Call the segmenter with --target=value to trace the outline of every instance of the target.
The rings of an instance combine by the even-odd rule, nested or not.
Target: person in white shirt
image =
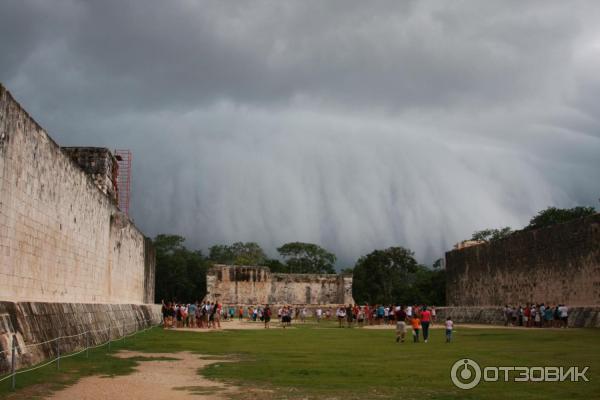
[[[445,324],[446,332],[446,343],[450,343],[452,339],[453,325],[453,321],[452,321],[450,316],[448,316]]]
[[[320,321],[322,317],[322,310],[319,306],[319,308],[317,308],[316,313],[316,318],[318,323],[320,323]]]
[[[563,304],[561,304],[558,309],[559,311],[560,319],[564,328],[567,328],[568,326],[568,307]]]

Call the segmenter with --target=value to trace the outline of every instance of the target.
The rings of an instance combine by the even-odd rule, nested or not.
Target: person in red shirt
[[[424,342],[426,343],[428,342],[429,328],[431,321],[431,313],[429,309],[428,310],[426,306],[424,306],[421,312],[421,324],[423,335]]]

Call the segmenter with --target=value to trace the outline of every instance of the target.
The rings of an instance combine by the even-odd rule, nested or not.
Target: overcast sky
[[[600,2],[530,1],[249,1],[55,1],[1,0],[0,5],[0,80],[59,144],[67,146],[90,145],[131,149],[134,155],[132,213],[137,225],[150,237],[162,232],[185,235],[189,247],[205,249],[216,243],[256,241],[275,257],[278,245],[295,240],[319,243],[338,254],[341,266],[353,265],[357,257],[375,249],[399,244],[414,250],[419,261],[429,263],[477,229],[505,226],[523,227],[537,211],[548,206],[598,205],[600,189]]]

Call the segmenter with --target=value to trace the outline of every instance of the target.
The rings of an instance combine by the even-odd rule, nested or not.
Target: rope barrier
[[[65,355],[60,355],[42,364],[26,369],[19,370],[9,374],[0,378],[0,382],[2,382],[17,375],[33,371],[47,366],[62,359],[72,357],[82,353],[88,350],[104,346],[116,340],[109,336],[108,340],[97,345],[91,346],[84,346],[81,350]],[[39,346],[45,344],[51,343],[61,339],[67,339],[81,336],[92,333],[104,331],[110,331],[111,327],[102,329],[90,330],[77,334],[62,336],[43,342],[36,343],[23,346],[18,346],[20,350],[31,347]],[[163,323],[156,325],[152,325],[152,320],[144,319],[141,324],[137,322],[128,324],[122,324],[123,328],[134,325],[136,326],[145,325],[147,327],[136,330],[130,334],[125,335],[125,328],[120,338],[125,338],[133,336],[141,332],[145,332],[156,326],[159,326]],[[0,354],[9,354],[8,350],[0,351]],[[13,381],[13,390],[14,388],[14,379]],[[118,326],[117,328],[117,334],[118,332]]]

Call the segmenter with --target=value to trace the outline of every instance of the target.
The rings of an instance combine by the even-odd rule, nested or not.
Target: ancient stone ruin
[[[505,305],[524,305],[528,303],[565,304],[572,308],[570,323],[574,326],[600,326],[600,213],[591,216],[536,230],[517,232],[504,239],[457,249],[446,253],[447,291],[447,305],[455,307],[454,313],[468,314],[467,322],[485,322],[493,320],[502,321],[501,307]],[[493,315],[486,308],[495,310]]]
[[[267,304],[294,305],[353,304],[352,291],[352,275],[322,274],[298,274],[272,273],[268,267],[215,265],[207,273],[207,300],[220,302],[224,304],[247,305],[262,305]]]
[[[31,364],[51,356],[56,349],[44,345],[30,351],[25,345],[42,342],[61,336],[75,335],[88,330],[101,330],[109,327],[122,333],[123,321],[141,325],[160,321],[159,306],[147,304],[154,302],[155,256],[151,242],[116,205],[117,193],[115,185],[116,165],[114,155],[106,148],[62,148],[33,120],[4,87],[0,87],[0,374],[9,368],[12,338],[16,337],[20,346],[17,367]],[[91,336],[91,344],[107,339],[107,332]],[[73,343],[66,340],[61,345],[64,352],[71,351]]]

